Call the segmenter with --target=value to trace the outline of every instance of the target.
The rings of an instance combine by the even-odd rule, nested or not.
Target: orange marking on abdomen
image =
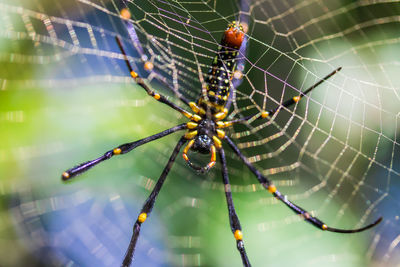
[[[235,27],[230,27],[225,31],[223,40],[227,46],[234,48],[240,48],[241,45],[244,39],[245,34],[242,31]]]

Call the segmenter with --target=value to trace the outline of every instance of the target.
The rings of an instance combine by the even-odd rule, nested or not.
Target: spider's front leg
[[[231,188],[229,180],[228,172],[225,155],[223,148],[222,147],[217,151],[219,152],[222,170],[222,176],[225,192],[228,207],[229,217],[230,224],[232,232],[236,240],[237,248],[240,253],[243,262],[243,266],[247,267],[251,266],[245,250],[240,222],[235,210],[232,198]]]
[[[293,211],[303,217],[306,221],[310,223],[314,226],[320,229],[332,232],[345,233],[352,233],[361,232],[375,226],[382,221],[382,217],[379,218],[374,222],[361,228],[348,230],[344,229],[333,228],[328,226],[323,222],[317,218],[310,215],[310,213],[290,201],[283,195],[282,195],[272,183],[272,182],[263,175],[252,165],[230,138],[226,136],[225,139],[229,145],[235,153],[255,175],[258,180],[262,186],[270,192],[276,198],[281,201]]]
[[[122,20],[126,27],[126,30],[131,40],[131,44],[133,45],[141,60],[143,64],[144,69],[147,71],[151,71],[153,77],[161,83],[166,87],[170,89],[182,102],[189,106],[189,102],[179,91],[177,86],[173,87],[167,82],[167,78],[162,75],[156,70],[156,66],[149,60],[147,55],[145,54],[144,49],[140,42],[139,38],[132,20],[131,19],[131,13],[128,8],[129,7],[125,7],[120,10],[120,15],[123,20]],[[120,42],[117,41],[121,48]],[[120,51],[125,54],[124,50]],[[125,57],[126,59],[126,54]]]
[[[283,107],[287,108],[298,102],[302,99],[302,97],[306,95],[321,84],[337,73],[343,68],[341,66],[330,73],[313,85],[307,89],[299,95],[287,100],[277,107],[268,111],[263,111],[257,114],[244,117],[239,119],[233,120],[228,123],[230,124],[224,127],[227,127],[233,124],[239,123],[243,123],[256,118],[260,119],[264,119],[272,116],[276,113]]]
[[[167,97],[163,96],[163,95],[156,92],[144,82],[144,79],[140,77],[138,73],[134,71],[127,57],[126,53],[124,49],[121,41],[119,37],[115,37],[116,41],[121,52],[123,54],[126,65],[129,70],[131,76],[139,86],[143,88],[149,96],[153,97],[156,100],[162,103],[167,105],[177,111],[184,115],[186,117],[190,119],[195,119],[194,115],[167,99]]]

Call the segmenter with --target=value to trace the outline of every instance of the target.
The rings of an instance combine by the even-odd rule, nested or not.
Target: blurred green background
[[[244,109],[250,99],[256,102],[251,108],[262,107],[265,92],[271,97],[267,105],[276,106],[275,101],[295,95],[295,88],[305,88],[339,66],[343,66],[342,72],[323,85],[292,112],[283,111],[271,127],[263,127],[248,139],[234,136],[239,144],[269,136],[268,130],[286,133],[283,144],[294,135],[299,146],[291,146],[274,159],[254,163],[267,173],[277,161],[286,165],[297,161],[301,168],[271,176],[290,199],[318,215],[324,221],[333,227],[350,228],[366,224],[383,215],[384,223],[362,234],[348,235],[321,232],[304,222],[260,188],[251,174],[231,153],[227,152],[235,206],[240,217],[247,251],[253,266],[399,266],[399,195],[400,151],[398,139],[399,89],[399,2],[339,1],[250,1],[250,42],[244,82],[234,111]],[[130,153],[103,163],[69,183],[63,183],[59,177],[65,169],[98,156],[117,145],[143,138],[186,121],[175,112],[150,98],[129,77],[113,39],[116,33],[127,38],[117,11],[124,3],[117,1],[72,1],[68,3],[48,1],[1,1],[0,5],[0,140],[0,266],[116,266],[120,264],[129,241],[134,220],[165,164],[180,135],[174,134],[136,149]],[[194,173],[179,156],[158,199],[151,217],[144,226],[137,246],[135,266],[242,266],[230,231],[219,166],[205,176]],[[151,22],[157,21],[169,29],[185,26],[172,20],[181,16],[211,32],[194,31],[195,41],[178,40],[158,29],[165,40],[190,47],[197,42],[201,66],[205,72],[227,22],[238,16],[241,2],[237,1],[189,2],[173,2],[132,1],[127,4],[136,17],[144,47],[158,54],[147,34],[159,34]],[[196,71],[187,68],[178,79],[185,81],[182,92],[191,95],[199,90]],[[246,155],[261,155],[282,145],[279,141],[245,150]],[[175,59],[184,66],[195,66],[199,63],[179,50]],[[165,67],[163,73],[171,80],[170,66],[161,58],[155,58],[156,67]],[[237,133],[244,133],[256,125],[235,128]],[[133,48],[128,48],[134,62],[140,62]],[[169,91],[154,81],[153,86],[165,94]],[[275,75],[294,87],[293,88],[271,76]],[[156,10],[162,5],[169,13]],[[254,87],[262,92],[253,96]]]

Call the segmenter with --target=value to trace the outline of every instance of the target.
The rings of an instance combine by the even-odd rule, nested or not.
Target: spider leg
[[[251,115],[238,119],[230,121],[230,125],[238,123],[242,123],[250,120],[254,118],[258,117],[258,119],[263,119],[269,117],[270,117],[276,113],[283,107],[287,108],[300,101],[302,97],[309,93],[310,92],[315,88],[331,77],[342,69],[342,67],[340,67],[330,73],[313,85],[307,89],[303,92],[301,92],[299,96],[296,96],[284,102],[279,106],[275,108],[268,111],[264,111],[255,115]]]
[[[233,150],[245,164],[256,176],[261,185],[271,193],[276,198],[281,201],[285,204],[293,211],[298,214],[314,226],[320,229],[332,232],[345,233],[352,233],[361,232],[375,226],[382,221],[382,217],[378,218],[375,222],[361,228],[348,230],[346,229],[340,229],[329,227],[323,222],[317,218],[310,215],[310,213],[288,200],[285,196],[281,194],[273,184],[252,165],[230,138],[226,136],[225,139],[229,145]]]
[[[129,152],[135,148],[142,145],[160,138],[180,130],[187,129],[186,123],[184,123],[163,131],[159,133],[153,135],[130,143],[123,144],[107,152],[102,156],[96,159],[82,163],[78,165],[63,172],[62,177],[63,180],[68,180],[88,170],[101,162],[109,159],[115,155],[124,154]]]
[[[155,203],[157,197],[168,174],[176,158],[176,157],[184,143],[187,141],[183,136],[177,144],[171,155],[169,160],[151,193],[145,202],[137,219],[134,225],[133,229],[133,233],[127,250],[122,264],[123,267],[127,267],[131,264],[137,240],[139,236],[141,225],[147,218],[150,214],[152,210]]]
[[[121,52],[124,56],[124,60],[130,72],[131,77],[135,80],[136,83],[144,89],[149,96],[151,96],[158,101],[163,103],[184,115],[186,117],[190,119],[191,119],[195,116],[184,109],[175,104],[170,101],[164,96],[158,93],[157,93],[153,90],[147,85],[146,85],[144,81],[133,69],[129,61],[128,61],[126,53],[122,45],[121,41],[119,37],[115,37],[117,43],[121,51]]]
[[[130,19],[131,17],[131,13],[128,8],[126,3],[124,3],[125,7],[120,12],[121,17],[124,19],[123,22],[125,25],[129,36],[137,52],[138,52],[146,70],[151,71],[156,75],[154,77],[159,81],[165,86],[169,88],[182,102],[189,106],[189,102],[177,89],[173,87],[168,83],[166,78],[159,73],[153,69],[153,64],[149,61],[147,61],[147,57],[144,52],[144,50],[140,42],[139,38],[137,34],[134,26]],[[146,68],[146,66],[150,66],[150,68]]]
[[[231,188],[229,180],[228,171],[227,167],[225,154],[222,146],[219,150],[220,159],[222,166],[222,175],[227,203],[229,215],[229,219],[232,232],[233,233],[237,243],[237,248],[240,253],[243,262],[243,266],[247,267],[251,266],[245,250],[243,239],[243,234],[242,234],[240,222],[235,210],[232,198]]]
[[[298,102],[302,99],[301,98],[310,92],[315,88],[334,75],[342,69],[342,67],[340,67],[330,73],[313,85],[307,89],[303,92],[301,92],[299,96],[296,96],[288,100],[287,100],[283,103],[282,103],[282,107],[289,107]],[[269,116],[271,116],[278,111],[281,107],[281,106],[280,106],[276,108],[269,111],[268,110]]]

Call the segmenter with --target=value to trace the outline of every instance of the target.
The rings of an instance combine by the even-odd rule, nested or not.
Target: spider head
[[[200,134],[202,135],[198,135],[195,137],[193,147],[192,146],[193,151],[195,151],[199,152],[203,154],[209,154],[211,151],[211,147],[213,143],[211,138],[206,134]]]

